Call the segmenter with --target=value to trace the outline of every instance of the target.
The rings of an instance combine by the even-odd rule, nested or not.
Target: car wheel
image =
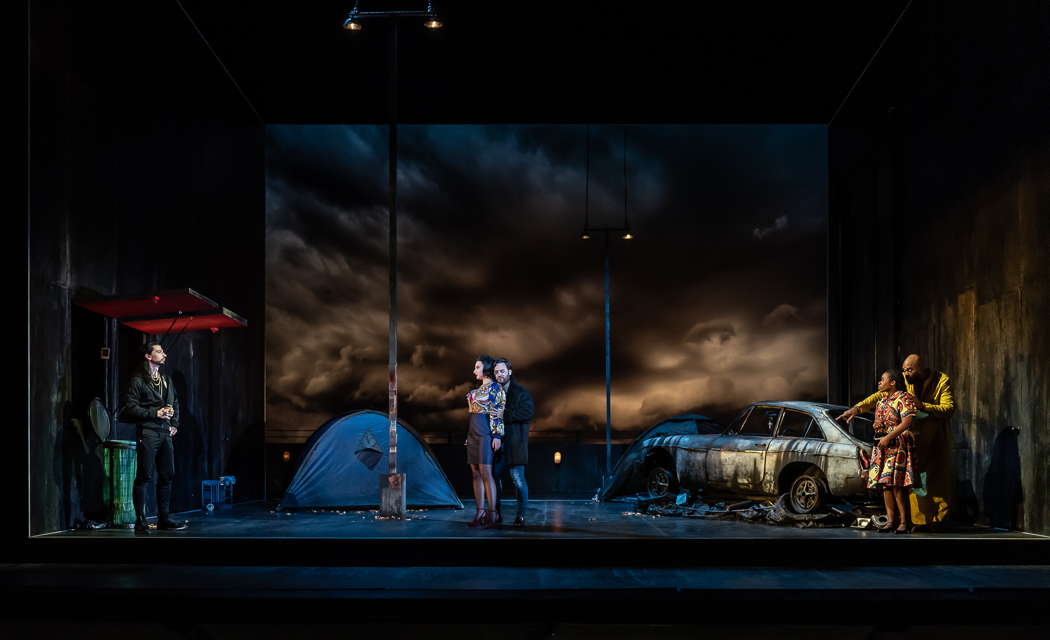
[[[824,504],[824,493],[819,471],[813,468],[800,474],[792,483],[789,492],[789,498],[792,509],[799,514],[808,514],[817,510]]]
[[[646,480],[646,487],[648,492],[651,497],[659,497],[670,494],[675,492],[677,488],[677,483],[672,472],[662,466],[656,465],[649,469]]]

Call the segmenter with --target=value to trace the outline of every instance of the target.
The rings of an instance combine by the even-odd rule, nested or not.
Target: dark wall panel
[[[90,399],[100,395],[114,409],[99,348],[112,346],[117,375],[109,386],[123,390],[144,336],[124,327],[115,335],[101,316],[76,308],[75,300],[98,295],[132,295],[166,289],[192,287],[249,319],[249,328],[188,334],[172,339],[168,366],[183,404],[183,426],[176,438],[175,510],[199,507],[200,480],[224,474],[237,474],[239,497],[262,497],[263,291],[264,242],[263,127],[174,3],[136,8],[139,28],[132,28],[123,8],[43,1],[30,5],[30,200],[29,205],[30,421],[30,532],[35,534],[67,528],[84,517],[99,517],[99,443],[89,429],[85,410]],[[132,439],[134,430],[123,428],[113,435]]]
[[[1046,33],[1050,32],[1050,8],[1044,3],[1013,2],[991,11],[956,3],[915,4],[830,129],[832,227],[849,234],[870,211],[858,204],[861,186],[888,174],[890,246],[867,242],[862,248],[876,273],[892,273],[895,292],[876,291],[894,309],[893,332],[882,323],[863,323],[870,340],[893,337],[892,365],[912,351],[923,353],[931,366],[946,371],[954,380],[957,410],[952,423],[959,490],[958,514],[997,525],[1050,534],[1050,483],[1047,460],[1050,455],[1050,341],[1047,337],[1050,228],[1050,130],[1045,115],[1050,107],[1050,61],[1045,54]],[[833,335],[847,334],[854,320],[844,311],[862,303],[846,274],[833,294],[840,297]],[[848,349],[834,356],[837,375],[873,376],[867,355]],[[834,268],[850,274],[845,252],[837,252]],[[880,145],[890,147],[888,154],[876,151]]]

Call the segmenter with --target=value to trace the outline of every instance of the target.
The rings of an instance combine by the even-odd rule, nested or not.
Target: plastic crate
[[[202,501],[202,508],[207,514],[220,507],[232,505],[233,499],[233,487],[236,481],[235,476],[223,476],[216,480],[206,480],[202,481],[201,497]]]

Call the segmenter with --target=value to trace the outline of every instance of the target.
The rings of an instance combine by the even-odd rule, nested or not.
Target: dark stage
[[[845,528],[805,528],[634,514],[626,504],[560,500],[533,501],[527,528],[468,529],[472,503],[462,510],[412,510],[407,521],[380,519],[375,511],[280,513],[258,502],[178,515],[189,522],[188,530],[138,536],[127,530],[70,531],[33,538],[34,555],[47,561],[0,567],[0,587],[14,606],[61,594],[75,594],[56,619],[93,618],[100,625],[150,625],[153,608],[193,609],[192,619],[164,628],[181,633],[218,633],[211,624],[237,623],[223,628],[230,634],[262,616],[309,621],[297,630],[279,623],[255,630],[264,637],[334,628],[350,633],[380,623],[397,638],[428,620],[428,633],[486,632],[497,637],[681,637],[701,632],[710,637],[761,637],[768,633],[795,633],[815,637],[876,637],[891,632],[955,633],[964,627],[1033,638],[1048,625],[1046,606],[1050,601],[1050,541],[1044,536],[979,527],[957,527],[954,531],[896,536]],[[865,621],[866,611],[887,606],[905,606],[892,626]],[[11,628],[45,630],[62,625],[27,614],[14,617]],[[451,612],[474,611],[466,625],[449,624]],[[113,559],[103,564],[84,560],[93,556]],[[124,604],[117,611],[106,608],[115,598]],[[165,558],[163,562],[142,562],[147,555]],[[264,611],[271,601],[281,614]]]
[[[469,528],[467,524],[474,513],[473,500],[464,500],[464,509],[410,509],[405,520],[383,518],[378,511],[311,510],[277,511],[259,502],[220,508],[208,515],[199,510],[180,514],[179,519],[189,522],[189,528],[181,531],[161,531],[153,529],[149,538],[204,539],[266,539],[387,540],[406,539],[423,540],[472,539],[501,540],[635,540],[730,541],[743,545],[749,540],[759,544],[765,540],[852,540],[887,539],[899,544],[909,539],[921,540],[923,545],[932,546],[934,540],[959,542],[1030,541],[1050,553],[1050,538],[1037,534],[975,526],[957,526],[944,532],[916,533],[904,536],[888,535],[846,526],[801,528],[797,526],[643,514],[627,503],[597,502],[590,500],[532,500],[526,527],[512,527],[509,521],[494,529]],[[129,539],[138,537],[129,529],[101,529],[58,532],[35,538],[41,541],[52,539]],[[512,501],[503,501],[503,512],[513,515],[516,504]],[[863,553],[862,544],[856,551]]]

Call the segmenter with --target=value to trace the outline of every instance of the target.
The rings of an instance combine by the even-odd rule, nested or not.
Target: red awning
[[[147,334],[160,334],[171,333],[176,334],[190,331],[207,330],[215,331],[225,328],[242,327],[246,325],[245,321],[226,309],[222,309],[222,313],[216,313],[168,318],[123,321],[123,324]]]
[[[115,297],[76,301],[77,305],[106,316],[118,319],[124,324],[145,333],[154,334],[181,333],[187,331],[210,330],[247,326],[247,322],[243,317],[223,307],[215,301],[191,289],[179,289],[127,297]]]
[[[219,304],[191,289],[164,291],[153,294],[128,297],[105,298],[94,301],[77,301],[78,305],[106,316],[118,318],[154,316],[217,309]]]

